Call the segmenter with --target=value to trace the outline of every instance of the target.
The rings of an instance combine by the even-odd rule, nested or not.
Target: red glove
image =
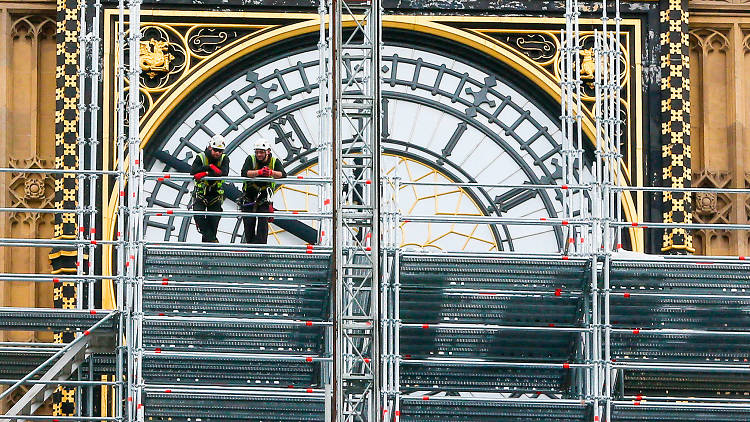
[[[272,176],[272,171],[271,169],[267,167],[263,167],[263,168],[259,170],[258,175],[261,177],[268,177]]]
[[[209,166],[212,171],[218,176],[220,176],[222,173],[222,171],[215,165],[214,164],[210,164]]]
[[[196,181],[200,181],[203,177],[207,176],[208,173],[204,171],[205,172],[200,172],[194,175],[194,178]]]

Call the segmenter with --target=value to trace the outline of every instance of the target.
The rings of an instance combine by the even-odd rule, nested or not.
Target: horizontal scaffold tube
[[[657,370],[683,372],[727,372],[750,373],[750,367],[746,364],[734,364],[730,363],[722,364],[701,364],[692,362],[678,363],[656,363],[634,362],[619,362],[610,362],[609,367],[613,369],[630,370]]]
[[[681,399],[686,401],[675,402],[650,402],[642,400],[627,401],[617,400],[613,400],[612,404],[616,406],[637,406],[641,408],[668,408],[672,409],[676,408],[689,409],[713,409],[718,410],[735,409],[750,410],[750,404],[728,403],[699,403],[687,401],[689,399]]]
[[[322,395],[325,393],[325,389],[311,388],[251,387],[229,386],[219,385],[201,386],[171,385],[160,384],[145,384],[144,388],[147,392],[152,393],[195,394],[200,395],[208,394],[215,395],[229,395],[242,396],[265,397],[291,397],[308,398]]]
[[[143,316],[144,320],[172,322],[176,321],[189,322],[204,322],[227,323],[252,323],[257,324],[280,325],[318,326],[331,326],[332,322],[324,321],[281,319],[263,318],[243,318],[221,317],[187,316],[188,315],[171,316],[167,313],[163,316]]]
[[[69,380],[50,380],[46,381],[36,380],[28,380],[22,383],[24,384],[33,385],[37,384],[56,385],[79,386],[107,386],[105,385],[113,386],[121,384],[115,381],[89,381],[81,380],[83,381]],[[14,383],[19,380],[0,379],[0,383],[5,385]]]
[[[197,211],[182,209],[177,209],[155,208],[148,207],[143,209],[145,215],[164,216],[193,216],[198,215],[228,217],[270,217],[281,220],[314,220],[331,219],[331,214],[305,212],[287,211],[277,211],[273,213],[254,213],[238,211],[223,211],[219,212],[205,211]]]
[[[664,193],[671,192],[676,192],[695,193],[699,192],[710,193],[726,193],[745,194],[750,193],[750,189],[734,188],[710,188],[688,187],[683,188],[667,187],[652,187],[630,186],[610,186],[609,189],[616,191],[632,191]]]
[[[399,218],[400,222],[431,223],[465,223],[488,224],[522,225],[545,226],[588,226],[592,225],[592,221],[581,219],[570,220],[555,218],[512,218],[506,217],[459,215],[454,216],[448,215],[443,216],[439,215],[406,215]]]
[[[574,406],[579,407],[592,402],[590,399],[543,399],[539,400],[533,399],[515,398],[493,397],[484,396],[480,397],[474,396],[448,396],[426,395],[410,396],[401,396],[401,400],[421,400],[438,401],[442,400],[454,402],[456,401],[477,402],[502,403],[525,404],[533,404],[551,406]]]
[[[549,363],[527,362],[498,362],[468,359],[464,358],[456,359],[408,359],[399,355],[400,365],[435,365],[458,366],[472,366],[495,367],[522,368],[541,368],[552,369],[585,368],[589,368],[594,366],[594,364],[576,363]]]
[[[99,280],[118,280],[124,277],[122,276],[83,275],[79,276],[75,275],[68,275],[62,274],[58,275],[50,274],[6,273],[2,273],[0,276],[0,282],[7,281],[18,281],[41,282],[51,282],[55,283],[66,282],[83,282]]]
[[[45,208],[27,208],[9,207],[11,208],[4,207],[0,207],[0,212],[22,212],[54,214],[91,214],[97,211],[94,209],[67,209]]]
[[[117,171],[95,170],[86,170],[64,169],[40,169],[32,168],[28,169],[10,168],[0,168],[0,173],[13,173],[36,174],[65,174],[67,175],[72,174],[96,176],[103,175],[117,175],[121,173]]]
[[[261,183],[273,183],[279,185],[283,184],[292,185],[319,185],[331,183],[331,179],[317,178],[303,178],[302,176],[282,178],[274,178],[262,177],[252,178],[237,176],[227,176],[221,177],[207,176],[200,179],[204,181],[247,182],[251,181]],[[145,173],[144,177],[148,180],[152,180],[163,181],[167,180],[178,181],[192,181],[195,177],[187,173]]]
[[[233,360],[242,360],[249,359],[271,361],[298,361],[307,362],[330,362],[333,358],[314,355],[301,355],[261,353],[237,353],[231,352],[227,353],[205,352],[193,352],[171,351],[154,348],[143,352],[144,356],[170,358],[168,357],[183,358],[189,357],[194,358],[203,358]]]
[[[399,180],[399,184],[403,186],[409,185],[412,186],[430,186],[437,187],[441,186],[450,187],[477,188],[489,188],[512,189],[545,190],[563,190],[567,189],[574,190],[588,191],[592,190],[592,185],[556,185],[534,184],[489,184],[485,183],[459,182],[437,182],[409,181]]]
[[[14,246],[46,247],[63,246],[85,246],[108,245],[121,245],[121,241],[94,240],[80,239],[39,239],[5,238],[0,238],[0,245],[5,247]]]
[[[646,222],[615,222],[613,221],[608,224],[613,227],[625,227],[640,228],[644,229],[649,228],[655,229],[676,228],[682,228],[688,230],[696,230],[700,229],[707,230],[750,230],[750,224],[713,224],[691,223],[668,223]]]
[[[31,415],[17,415],[13,416],[0,416],[0,421],[4,422],[14,420],[25,420],[61,422],[72,421],[118,421],[121,419],[114,417],[72,416],[53,416]]]
[[[482,324],[438,323],[401,323],[399,326],[409,328],[434,329],[455,329],[478,330],[522,331],[533,331],[556,332],[573,332],[577,333],[584,332],[590,332],[591,328],[577,327],[552,327],[530,326],[510,326],[504,325]]]

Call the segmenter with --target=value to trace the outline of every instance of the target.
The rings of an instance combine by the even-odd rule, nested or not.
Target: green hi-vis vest
[[[195,185],[196,187],[195,191],[198,196],[207,197],[207,192],[210,187],[215,186],[216,188],[215,192],[218,196],[210,202],[213,203],[224,199],[223,180],[217,181],[206,181],[202,179],[199,181],[197,181]],[[199,156],[201,159],[203,166],[208,166],[208,159],[204,151],[199,154]],[[225,154],[222,154],[218,162],[218,166],[216,167],[221,167]]]
[[[243,191],[248,192],[253,187],[256,191],[260,191],[267,186],[267,182],[260,183],[252,181],[248,181],[243,183]],[[269,164],[269,168],[273,169],[277,158],[272,156]],[[252,170],[256,170],[255,168],[257,164],[256,157],[252,154]],[[271,189],[274,190],[276,189],[276,185],[273,181],[270,184]]]

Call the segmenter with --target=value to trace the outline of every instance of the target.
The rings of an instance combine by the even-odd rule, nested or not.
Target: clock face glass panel
[[[384,183],[383,206],[396,208],[403,218],[393,233],[399,245],[416,250],[558,252],[563,242],[563,232],[558,228],[536,225],[494,225],[456,222],[444,223],[410,222],[408,216],[496,216],[534,219],[559,217],[562,207],[560,190],[534,192],[510,187],[478,188],[458,188],[450,183],[461,182],[507,185],[562,183],[559,122],[531,96],[497,74],[459,57],[453,57],[418,47],[386,45],[383,56],[383,142],[382,175],[406,182],[431,182],[442,186],[400,185],[396,195],[393,183]],[[196,106],[178,118],[166,119],[165,139],[152,139],[147,150],[146,169],[152,172],[187,172],[196,155],[204,149],[215,132],[226,136],[231,175],[238,175],[257,138],[270,139],[274,156],[282,160],[290,176],[318,177],[318,53],[312,47],[252,65],[226,79],[225,83],[192,97]],[[147,217],[146,236],[149,240],[200,242],[192,217],[165,215]],[[274,194],[274,207],[279,210],[317,212],[324,197],[320,188],[310,185],[284,185]],[[146,183],[149,206],[188,208],[193,183],[167,180]],[[306,244],[319,239],[319,221],[303,219],[286,224],[280,220],[272,224],[268,244]],[[238,218],[223,217],[219,227],[219,242],[239,242],[243,228]],[[234,211],[241,186],[228,187],[224,211]],[[582,182],[592,179],[589,164],[583,164]],[[344,139],[351,139],[352,133],[344,133]]]

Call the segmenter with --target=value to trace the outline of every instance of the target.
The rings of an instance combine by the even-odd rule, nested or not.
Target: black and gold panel
[[[78,107],[79,91],[79,4],[78,0],[57,0],[56,65],[55,155],[55,169],[74,170],[78,168],[78,138],[77,130],[79,115]],[[60,209],[75,209],[77,205],[77,179],[75,174],[55,175],[55,208]],[[75,416],[75,388],[60,386],[53,393],[53,416]],[[53,273],[76,273],[77,249],[55,248],[50,255]],[[53,302],[55,308],[72,309],[76,307],[77,290],[74,282],[57,283],[53,290]],[[77,235],[77,219],[75,213],[55,214],[54,239],[75,239]],[[66,343],[75,339],[75,333],[70,331],[54,333],[54,342],[59,343]]]
[[[662,136],[663,186],[678,188],[690,187],[691,182],[690,110],[688,0],[662,0],[660,17],[662,25],[661,40],[661,93]],[[691,199],[689,194],[678,192],[666,192],[663,198],[663,222],[668,223],[692,223]],[[684,228],[672,228],[664,231],[662,251],[676,254],[694,252],[692,244],[692,235]]]

